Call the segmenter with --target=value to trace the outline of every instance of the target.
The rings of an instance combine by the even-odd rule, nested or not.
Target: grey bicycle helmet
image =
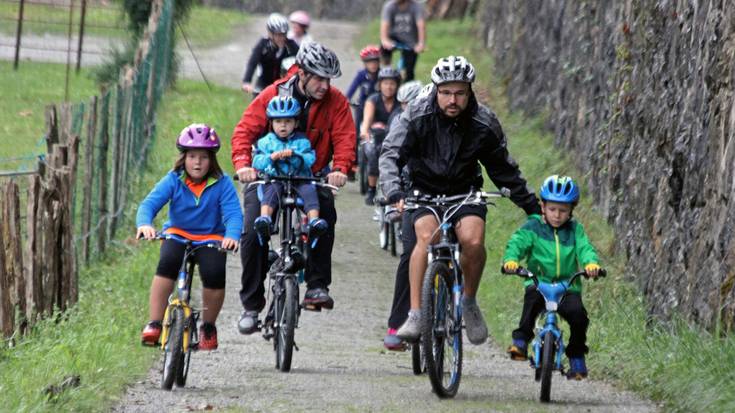
[[[380,69],[377,76],[378,81],[385,79],[393,79],[400,83],[401,77],[401,72],[391,66],[387,66]]]
[[[396,98],[397,98],[398,102],[403,103],[409,102],[417,97],[422,88],[422,84],[419,80],[414,80],[406,83],[401,86],[398,90]]]
[[[266,24],[267,30],[272,33],[277,33],[286,34],[289,29],[289,25],[288,21],[285,16],[279,13],[271,13],[268,18]]]
[[[475,79],[475,71],[473,65],[466,60],[463,56],[448,56],[438,60],[431,72],[431,79],[434,84],[439,85],[450,82],[457,82],[472,83]]]
[[[301,46],[296,56],[296,60],[301,68],[308,72],[324,78],[337,78],[341,76],[341,72],[339,60],[334,52],[317,42],[309,42]]]

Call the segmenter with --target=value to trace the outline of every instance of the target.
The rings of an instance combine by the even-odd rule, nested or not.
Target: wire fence
[[[0,329],[5,338],[24,331],[38,318],[66,308],[78,299],[77,265],[86,265],[97,255],[105,252],[126,212],[129,191],[138,173],[145,164],[149,148],[155,136],[155,114],[166,84],[172,55],[168,53],[173,43],[173,20],[174,0],[153,0],[153,8],[147,29],[139,44],[133,66],[121,70],[118,84],[85,102],[48,106],[46,112],[46,154],[35,159],[37,170],[25,178],[17,176],[5,177],[0,184],[0,214],[3,224],[0,230]],[[16,175],[25,174],[29,171],[18,171]],[[25,210],[24,220],[20,211]]]

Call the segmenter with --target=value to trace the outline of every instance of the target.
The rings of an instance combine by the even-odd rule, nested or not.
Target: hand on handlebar
[[[255,169],[251,167],[244,167],[237,170],[236,173],[238,177],[241,182],[246,183],[251,182],[257,179],[257,173]]]
[[[339,171],[334,171],[327,174],[327,183],[337,187],[341,187],[345,185],[347,181],[347,175]]]
[[[385,40],[381,41],[381,44],[385,50],[391,50],[395,47],[395,43],[389,40]]]
[[[588,263],[584,268],[585,272],[587,276],[594,279],[600,275],[601,268],[598,264],[594,263]]]
[[[518,269],[520,264],[516,261],[510,260],[503,264],[503,268],[504,272],[511,273],[515,273]]]
[[[238,241],[232,238],[228,238],[226,237],[222,240],[221,244],[221,248],[227,250],[237,251],[237,250],[239,243]]]
[[[156,231],[154,227],[147,225],[141,225],[141,226],[137,228],[136,239],[140,239],[142,238],[147,240],[151,240],[156,238]]]

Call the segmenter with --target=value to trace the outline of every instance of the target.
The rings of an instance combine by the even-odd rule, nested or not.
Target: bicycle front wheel
[[[544,336],[543,340],[542,357],[540,370],[540,379],[541,383],[540,398],[541,402],[550,402],[550,395],[554,358],[555,351],[554,336],[551,331],[547,331]]]
[[[381,227],[379,235],[379,244],[382,250],[387,250],[390,244],[390,226],[391,224],[387,221],[383,220],[381,223]]]
[[[161,388],[165,390],[171,390],[176,377],[181,375],[181,371],[184,363],[183,344],[183,337],[185,325],[185,318],[183,309],[180,307],[175,307],[171,313],[169,323],[169,334],[165,344],[164,358]]]
[[[461,320],[455,320],[455,305],[452,299],[450,279],[452,279],[450,270],[445,262],[435,261],[430,263],[424,278],[422,292],[422,319],[423,325],[421,337],[421,343],[426,364],[426,369],[434,391],[440,398],[447,398],[455,396],[460,384],[462,364],[462,341]]]
[[[278,306],[281,310],[280,314],[277,314],[276,343],[276,364],[278,369],[283,372],[290,372],[293,351],[295,330],[298,314],[298,291],[295,279],[294,277],[286,277],[284,280],[284,292],[278,300]]]

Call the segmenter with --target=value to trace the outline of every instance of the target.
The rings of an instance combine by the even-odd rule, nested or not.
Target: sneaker
[[[326,289],[322,288],[313,288],[307,290],[304,297],[303,304],[304,307],[318,307],[328,309],[332,309],[334,305],[334,301],[329,295]]]
[[[405,348],[405,342],[396,336],[397,330],[392,328],[388,328],[387,332],[384,338],[384,346],[387,350],[396,351],[403,351]]]
[[[511,346],[509,346],[507,352],[512,360],[519,361],[525,361],[528,359],[527,352],[527,344],[525,341],[518,339],[513,339]]]
[[[587,377],[589,371],[587,370],[584,356],[580,357],[573,357],[569,358],[570,365],[570,369],[568,370],[566,375],[568,380],[581,380]]]
[[[315,240],[326,232],[328,228],[328,223],[324,219],[320,218],[315,218],[309,221],[309,227],[308,236],[310,240]]]
[[[270,239],[271,231],[272,219],[268,216],[260,216],[254,220],[254,228],[258,237],[259,244],[262,246],[266,245]]]
[[[421,330],[421,316],[419,310],[411,310],[406,321],[404,323],[396,332],[396,336],[401,339],[410,342],[415,342],[419,339]]]
[[[216,326],[213,324],[204,322],[200,327],[199,332],[199,343],[197,348],[198,350],[207,351],[215,350],[218,348],[217,331]]]
[[[240,319],[238,323],[238,329],[241,334],[248,335],[254,333],[258,328],[258,311],[250,311],[246,310],[241,313]]]
[[[141,344],[145,346],[156,346],[160,344],[159,341],[162,329],[161,321],[151,321],[143,328],[141,335]]]
[[[370,206],[376,205],[375,204],[374,199],[376,195],[376,188],[374,187],[368,187],[365,198],[365,205]]]
[[[484,343],[488,336],[488,330],[480,309],[476,302],[470,303],[463,302],[463,310],[465,322],[466,332],[468,339],[472,344],[477,345]]]

